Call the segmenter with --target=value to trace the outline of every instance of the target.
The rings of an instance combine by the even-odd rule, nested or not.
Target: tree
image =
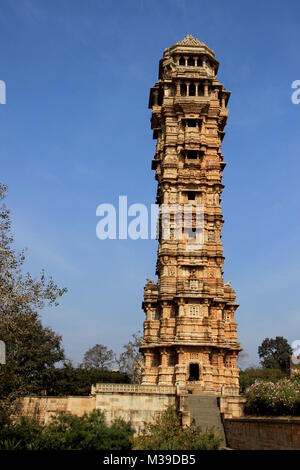
[[[120,371],[126,374],[130,377],[132,383],[140,383],[142,374],[143,362],[142,354],[138,351],[142,341],[142,337],[139,331],[132,335],[132,340],[123,346],[124,350],[121,354],[118,361]]]
[[[0,399],[18,396],[29,393],[41,393],[44,386],[44,375],[49,369],[54,368],[55,364],[64,359],[64,353],[61,343],[61,337],[54,332],[48,327],[43,326],[38,312],[45,306],[58,305],[58,299],[66,292],[65,288],[61,289],[55,284],[51,277],[47,280],[43,270],[37,279],[32,277],[29,273],[24,273],[23,267],[25,259],[25,251],[16,252],[13,247],[13,239],[11,228],[10,212],[3,202],[0,208],[0,339],[6,343],[6,365],[0,365]],[[0,184],[0,198],[2,202],[6,195],[7,187]]]
[[[284,372],[288,372],[290,363],[290,357],[292,353],[292,349],[287,341],[284,337],[278,336],[275,339],[271,338],[266,338],[258,349],[258,353],[261,360],[261,364],[264,368],[273,369],[278,368]]]
[[[1,337],[5,338],[7,348],[6,365],[1,367],[0,380],[0,396],[7,396],[10,394],[22,395],[30,393],[42,393],[46,388],[46,378],[50,370],[53,370],[56,364],[64,359],[64,352],[61,345],[61,337],[55,333],[48,327],[44,327],[38,318],[36,313],[27,313],[14,315],[8,319],[5,317],[1,319],[0,326],[0,333]]]
[[[105,346],[101,344],[97,344],[88,350],[84,355],[83,362],[82,364],[84,368],[92,368],[107,369],[111,368],[115,361],[115,355],[113,351],[109,349]]]
[[[108,370],[95,368],[74,367],[70,361],[65,361],[62,367],[58,367],[53,370],[49,370],[49,374],[45,378],[45,387],[47,391],[47,395],[75,395],[79,396],[90,395],[91,391],[91,386],[100,383],[130,383],[130,380],[128,376],[119,372],[113,372]]]

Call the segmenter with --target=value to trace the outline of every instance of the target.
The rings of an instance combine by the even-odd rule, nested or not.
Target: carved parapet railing
[[[174,395],[177,389],[173,386],[144,385],[132,384],[115,384],[103,383],[99,383],[92,386],[91,394],[94,395],[100,393],[106,393],[110,394],[114,393],[119,394],[159,394]]]
[[[236,387],[222,386],[221,393],[222,396],[239,396],[239,388],[238,386]]]
[[[187,279],[187,281],[178,281],[177,284],[177,295],[184,294],[191,294],[194,296],[198,295],[209,294],[210,290],[210,286],[206,283],[201,281],[199,281],[197,287],[192,287],[190,283]]]

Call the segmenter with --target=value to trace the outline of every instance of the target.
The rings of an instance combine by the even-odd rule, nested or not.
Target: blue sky
[[[257,347],[266,336],[283,335],[291,341],[300,338],[300,253],[299,183],[300,107],[291,103],[291,83],[299,78],[300,6],[298,1],[253,1],[131,0],[127,1],[31,0],[0,0],[0,77],[7,85],[7,105],[0,105],[0,123],[1,180],[9,186],[8,204],[11,209],[17,248],[28,246],[26,268],[37,275],[42,267],[61,285],[70,289],[58,308],[43,312],[43,321],[63,335],[66,352],[74,361],[80,361],[85,350],[96,343],[104,343],[118,352],[132,333],[141,328],[144,317],[141,306],[145,278],[154,276],[157,242],[152,240],[126,241],[99,241],[95,234],[97,205],[103,202],[116,203],[119,195],[127,195],[129,203],[140,202],[149,205],[155,201],[156,184],[150,168],[154,150],[147,106],[150,86],[157,80],[158,62],[165,48],[191,33],[213,49],[220,63],[219,78],[232,93],[229,105],[230,112],[223,149],[227,166],[224,173],[225,190],[222,199],[225,222],[223,233],[225,280],[231,280],[240,305],[236,317],[241,344],[249,355],[248,363],[257,362]]]

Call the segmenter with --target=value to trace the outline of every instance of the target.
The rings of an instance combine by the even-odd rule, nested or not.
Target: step
[[[191,422],[193,421],[205,431],[209,429],[214,428],[216,433],[220,435],[222,440],[222,445],[225,446],[225,437],[223,425],[220,412],[218,405],[217,396],[193,395],[189,394],[185,400],[185,410],[189,412],[191,418]]]

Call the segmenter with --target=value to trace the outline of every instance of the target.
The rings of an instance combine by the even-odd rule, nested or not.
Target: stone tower
[[[175,216],[170,215],[170,239],[162,237],[162,216],[159,220],[159,242],[156,271],[158,282],[148,281],[145,286],[143,306],[146,316],[141,351],[144,357],[143,384],[176,385],[195,391],[219,394],[225,388],[233,389],[238,393],[239,375],[236,360],[241,348],[237,340],[237,326],[234,320],[235,311],[238,306],[235,302],[235,293],[229,282],[224,284],[222,267],[224,261],[221,239],[223,220],[221,208],[222,172],[225,166],[221,149],[228,112],[226,107],[230,94],[217,79],[218,64],[213,51],[191,35],[166,49],[159,64],[159,80],[150,90],[149,106],[152,110],[151,125],[157,143],[152,169],[156,171],[157,189],[157,203],[161,206],[170,204],[183,209],[185,205],[192,207],[191,225],[180,232],[180,237],[173,236],[176,228]],[[203,207],[202,242],[196,244],[195,233],[196,207]]]

